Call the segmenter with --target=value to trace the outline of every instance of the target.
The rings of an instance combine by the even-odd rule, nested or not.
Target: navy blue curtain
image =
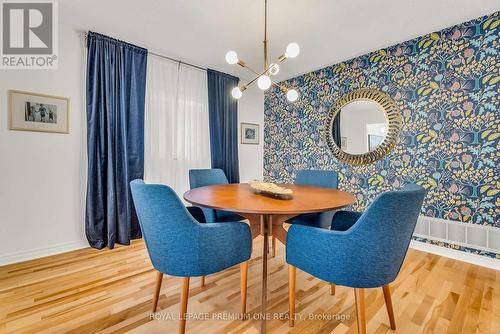
[[[86,206],[86,234],[90,245],[95,248],[114,247],[115,243],[129,245],[131,240],[142,236],[131,197],[129,186],[130,181],[137,178],[143,178],[144,168],[144,120],[147,50],[142,48],[95,33],[89,32],[87,39],[87,76],[86,81],[88,174]]]
[[[208,92],[209,114],[210,136],[211,158],[212,168],[219,168],[224,171],[230,183],[239,183],[238,143],[237,133],[238,121],[237,101],[232,97],[231,90],[239,84],[239,78],[220,72],[209,69],[207,70],[208,84]]]

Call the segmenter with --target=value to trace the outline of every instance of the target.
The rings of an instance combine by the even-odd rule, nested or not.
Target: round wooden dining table
[[[296,216],[307,213],[316,213],[339,209],[351,205],[354,201],[354,196],[349,193],[329,188],[301,185],[282,185],[293,190],[293,198],[288,200],[276,199],[253,193],[248,184],[237,184],[214,185],[197,188],[188,191],[183,195],[186,201],[196,206],[233,212],[249,219],[253,239],[262,234],[263,238],[263,249],[262,288],[261,295],[262,301],[260,318],[261,322],[260,333],[266,333],[267,303],[267,267],[269,243],[268,237],[273,236],[285,245],[287,231],[283,228],[283,223]]]

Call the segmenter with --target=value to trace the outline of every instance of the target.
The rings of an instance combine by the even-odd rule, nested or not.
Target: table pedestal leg
[[[260,333],[265,334],[266,332],[267,305],[267,264],[268,258],[269,238],[268,240],[269,232],[269,215],[261,215],[261,232],[263,235],[263,255],[262,284],[261,299],[262,297],[261,314],[261,324]]]
[[[263,237],[263,251],[262,255],[263,265],[262,271],[261,312],[261,317],[260,334],[266,334],[267,307],[267,268],[269,244],[269,236],[274,236],[284,244],[286,244],[286,231],[282,225],[285,221],[297,215],[263,214],[253,214],[241,213],[241,215],[246,217],[250,222],[252,237],[255,238],[261,234]]]

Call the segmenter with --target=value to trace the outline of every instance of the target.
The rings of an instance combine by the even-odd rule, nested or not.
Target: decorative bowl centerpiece
[[[248,183],[251,189],[254,193],[273,198],[278,199],[284,200],[288,200],[293,198],[293,190],[285,188],[273,183],[269,183],[255,180]]]

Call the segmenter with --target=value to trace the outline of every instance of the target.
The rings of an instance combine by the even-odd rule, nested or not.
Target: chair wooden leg
[[[186,326],[187,310],[189,287],[190,278],[188,277],[183,277],[182,280],[181,292],[180,296],[179,325],[179,334],[184,334]]]
[[[295,313],[295,303],[296,281],[296,267],[290,265],[288,266],[289,274],[289,327],[293,327],[294,325]]]
[[[330,284],[330,293],[331,295],[335,295],[336,291],[336,287],[335,284],[331,283],[333,284]]]
[[[391,294],[389,285],[386,285],[382,287],[384,295],[385,302],[387,310],[390,323],[390,326],[392,330],[396,330],[396,326],[393,308]]]
[[[240,280],[241,288],[240,286],[241,300],[241,313],[243,316],[246,312],[247,289],[247,283],[248,265],[248,261],[246,261],[240,264],[240,269],[241,275]]]
[[[356,288],[354,289],[355,295],[356,307],[357,315],[357,319],[358,333],[361,334],[366,334],[366,327],[365,310],[365,306],[364,289],[362,288]]]
[[[204,288],[205,286],[205,276],[202,276],[201,279],[201,287]]]
[[[154,294],[153,303],[153,312],[156,312],[158,302],[160,293],[163,275],[163,273],[158,271],[157,273],[156,280],[155,290]]]
[[[276,255],[276,237],[273,236],[272,239],[272,257],[274,258]]]

